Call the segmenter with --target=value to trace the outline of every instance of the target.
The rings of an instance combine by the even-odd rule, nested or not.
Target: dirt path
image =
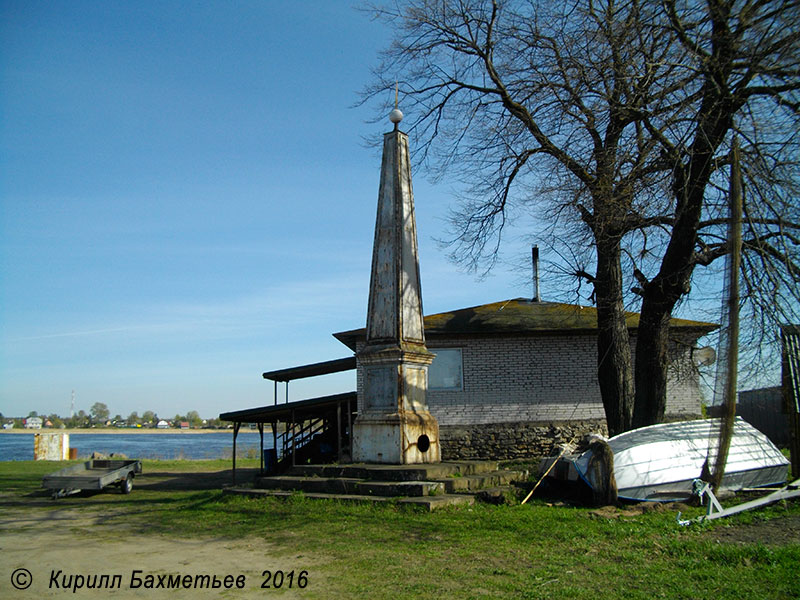
[[[23,533],[4,533],[0,542],[0,570],[4,579],[0,584],[0,595],[5,598],[54,598],[66,594],[81,598],[91,597],[140,598],[227,597],[263,597],[268,591],[260,588],[264,579],[261,574],[265,569],[280,570],[287,574],[294,569],[296,578],[300,575],[297,565],[310,566],[302,557],[275,559],[264,540],[178,540],[148,536],[125,535],[100,538],[57,533],[27,531]],[[146,589],[147,575],[152,575],[152,585],[158,585],[158,575],[188,575],[191,582],[198,575],[216,575],[221,584],[225,583],[225,577],[230,575],[231,590],[219,589]],[[33,581],[26,591],[11,588],[11,579],[18,568],[26,568],[30,574],[17,573],[17,583],[24,583],[29,576]],[[92,576],[98,576],[95,582],[102,583],[101,575],[109,575],[108,584],[114,589],[88,589]],[[304,597],[302,589],[283,593],[283,598]],[[78,575],[86,577],[86,581],[74,595],[71,588],[78,586]],[[132,589],[134,569],[141,581],[139,589]],[[243,575],[243,589],[237,589],[235,579]],[[120,574],[119,585],[114,585],[112,575]],[[57,586],[52,584],[51,577],[54,573]]]
[[[723,543],[734,543],[739,544],[758,543],[768,546],[778,546],[792,544],[800,544],[800,516],[786,516],[786,517],[757,522],[757,523],[720,528],[709,534],[717,541]]]
[[[267,539],[254,537],[239,539],[217,538],[213,539],[179,538],[137,533],[122,523],[120,509],[111,505],[96,512],[67,507],[44,510],[36,509],[52,502],[49,498],[26,498],[32,507],[21,506],[18,496],[12,502],[5,502],[0,517],[0,598],[24,599],[65,597],[82,598],[241,598],[260,597],[303,598],[324,588],[319,570],[320,558],[300,555],[287,556],[284,548],[280,553]],[[181,474],[163,473],[140,482],[139,488],[188,489],[218,484],[214,476],[184,478]],[[167,586],[169,576],[189,577],[192,586],[188,589],[157,588],[160,575]],[[261,589],[266,577],[261,574],[266,570],[282,573],[269,589]],[[214,575],[221,584],[217,589],[212,589]],[[0,492],[0,501],[12,495]],[[89,588],[92,583],[98,585],[105,582],[102,588]],[[209,584],[203,579],[204,574],[211,577]],[[274,588],[282,576],[280,589]],[[29,582],[27,589],[17,589]],[[307,581],[307,588],[298,587]],[[114,575],[120,575],[115,584]]]
[[[793,515],[758,521],[750,524],[737,524],[725,520],[716,522],[718,527],[706,533],[709,538],[719,543],[750,544],[756,543],[768,546],[781,546],[791,544],[800,544],[800,517]],[[633,519],[645,512],[655,511],[660,512],[667,511],[674,512],[687,510],[688,506],[677,503],[661,504],[652,504],[643,503],[624,509],[613,507],[603,507],[589,512],[591,516],[607,519]]]

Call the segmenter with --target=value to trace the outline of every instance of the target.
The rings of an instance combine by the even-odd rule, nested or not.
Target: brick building
[[[597,347],[596,308],[564,304],[514,299],[425,317],[425,337],[429,350],[437,355],[429,369],[427,400],[430,411],[439,422],[443,459],[495,458],[506,459],[547,453],[555,440],[567,441],[578,435],[605,429],[604,413],[597,379]],[[673,319],[671,325],[671,357],[668,386],[667,417],[671,419],[700,417],[699,376],[693,356],[699,338],[716,328],[712,323]],[[365,329],[333,334],[354,352],[360,351],[364,344]],[[628,312],[627,321],[634,350],[639,314]],[[363,374],[360,365],[356,371],[359,410],[363,401]]]

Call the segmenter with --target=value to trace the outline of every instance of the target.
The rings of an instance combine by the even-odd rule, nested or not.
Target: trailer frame
[[[134,477],[142,471],[142,461],[137,459],[91,459],[81,464],[70,466],[45,476],[42,481],[42,487],[52,490],[52,495],[54,499],[77,493],[84,490],[100,490],[117,485],[123,494],[129,494],[132,490]]]

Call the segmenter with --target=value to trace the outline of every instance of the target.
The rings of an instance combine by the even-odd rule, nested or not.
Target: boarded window
[[[458,391],[463,390],[463,380],[462,353],[461,349],[430,348],[430,351],[436,355],[436,356],[429,368],[428,377],[428,389],[433,390]]]

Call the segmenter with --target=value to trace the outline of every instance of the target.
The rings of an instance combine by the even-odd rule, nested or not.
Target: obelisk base
[[[387,414],[368,412],[360,413],[353,425],[353,461],[358,462],[391,464],[415,464],[440,462],[441,458],[438,421],[428,412],[401,411],[397,413]]]

